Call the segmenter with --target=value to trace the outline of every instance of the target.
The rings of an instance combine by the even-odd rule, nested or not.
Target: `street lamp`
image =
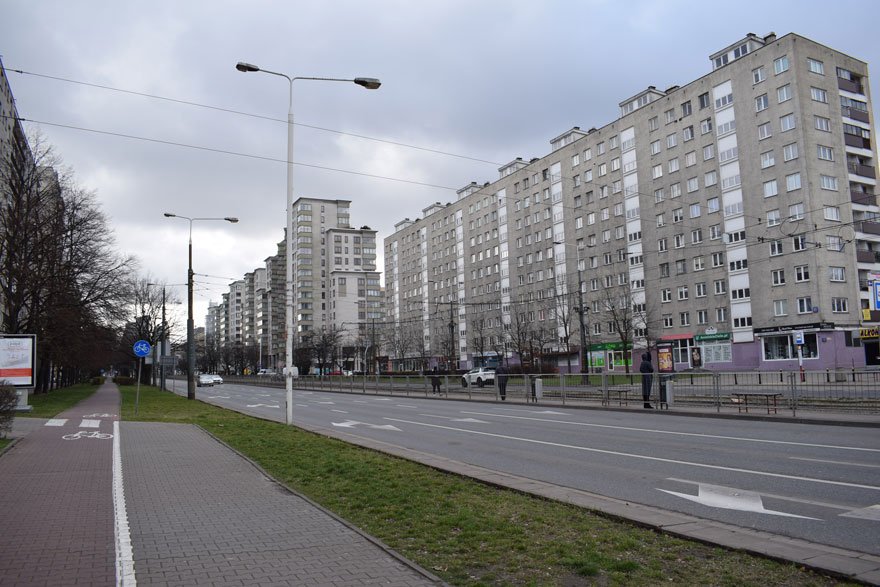
[[[588,354],[587,345],[585,315],[588,309],[584,307],[583,294],[583,286],[584,284],[582,275],[580,251],[581,247],[575,245],[577,260],[578,286],[578,308],[581,344],[581,373],[590,372],[587,368]],[[565,242],[554,241],[555,245],[567,246]]]
[[[192,255],[192,225],[194,221],[226,221],[232,223],[237,223],[240,219],[233,217],[195,217],[193,218],[166,212],[165,211],[164,216],[170,218],[179,218],[189,222],[188,265],[188,277],[187,281],[188,295],[187,343],[187,399],[194,400],[196,396],[196,388],[194,376],[195,366],[194,332],[193,309],[193,282]]]
[[[367,89],[378,89],[382,83],[377,79],[361,77],[350,79],[290,76],[286,74],[264,69],[252,64],[244,62],[238,62],[235,67],[239,71],[244,73],[255,72],[260,72],[285,78],[289,83],[288,137],[287,152],[287,198],[286,221],[286,254],[285,258],[286,274],[286,314],[285,318],[286,340],[286,365],[285,369],[286,393],[286,421],[288,425],[293,424],[293,373],[294,337],[293,321],[294,312],[292,255],[293,251],[293,165],[294,127],[293,102],[293,82],[297,80],[352,82]]]

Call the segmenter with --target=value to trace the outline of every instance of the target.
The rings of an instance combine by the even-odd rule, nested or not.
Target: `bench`
[[[772,409],[774,414],[777,413],[777,399],[783,395],[782,392],[759,392],[751,391],[749,392],[732,392],[732,401],[737,404],[739,413],[744,411],[748,414],[748,398],[756,396],[766,398],[767,413],[770,414]]]
[[[607,394],[602,405],[606,405],[610,404],[610,395],[613,393],[617,393],[618,397],[618,405],[628,405],[628,393],[634,390],[628,386],[609,386],[607,389]]]

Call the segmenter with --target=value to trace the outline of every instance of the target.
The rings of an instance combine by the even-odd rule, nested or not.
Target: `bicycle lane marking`
[[[119,420],[113,422],[113,458],[112,469],[113,485],[112,489],[114,512],[114,526],[116,557],[116,580],[117,587],[136,587],[136,579],[129,525],[125,501],[123,480]]]

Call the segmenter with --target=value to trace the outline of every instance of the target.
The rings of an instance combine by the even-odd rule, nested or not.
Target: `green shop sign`
[[[595,351],[624,350],[629,348],[633,348],[631,344],[627,344],[625,348],[623,342],[616,342],[598,343],[590,346],[589,349],[591,351]]]
[[[712,334],[708,334],[696,335],[694,337],[695,341],[700,342],[725,341],[729,341],[731,337],[730,333],[716,333]]]

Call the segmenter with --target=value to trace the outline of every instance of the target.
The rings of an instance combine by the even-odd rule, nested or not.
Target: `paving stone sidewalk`
[[[126,422],[120,424],[124,483],[134,558],[135,575],[140,585],[373,585],[412,586],[441,584],[439,580],[402,559],[317,506],[266,477],[258,468],[200,429],[191,425]]]

